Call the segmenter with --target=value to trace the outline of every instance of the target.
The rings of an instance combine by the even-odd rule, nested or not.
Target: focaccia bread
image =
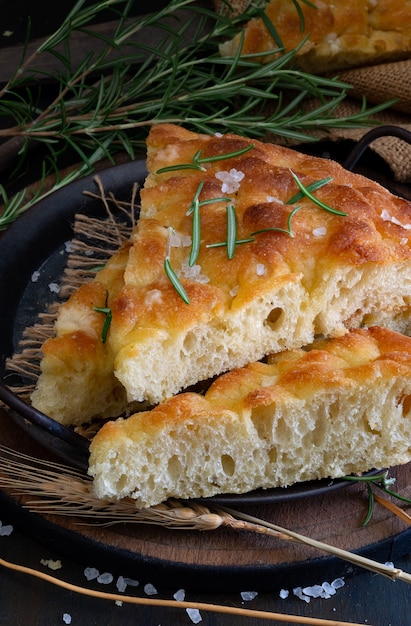
[[[60,308],[55,337],[43,345],[42,373],[32,399],[34,406],[61,422],[79,424],[97,415],[117,415],[129,403],[158,403],[191,385],[276,352],[312,343],[316,334],[339,336],[349,328],[383,317],[386,324],[408,311],[411,297],[411,203],[396,197],[373,181],[349,172],[335,162],[306,155],[290,149],[234,135],[209,135],[193,133],[176,125],[154,125],[147,140],[147,166],[149,171],[141,197],[141,216],[129,243],[97,276],[93,284],[85,286]],[[106,340],[102,342],[102,329],[106,316],[94,308],[109,310],[112,317]],[[311,189],[311,199],[299,191],[298,184]],[[179,281],[173,282],[168,263]]]
[[[271,0],[265,9],[265,13],[274,26],[286,51],[298,48],[306,35],[308,40],[298,49],[296,59],[299,67],[306,71],[318,74],[344,69],[402,59],[410,57],[411,47],[411,0],[316,0],[310,4],[299,2],[301,12],[304,16],[304,31],[293,0]],[[255,18],[246,24],[243,34],[236,35],[233,39],[222,44],[220,50],[222,56],[234,56],[243,37],[242,54],[252,54],[278,50],[278,44],[261,18]],[[264,62],[272,60],[272,56],[259,57]]]
[[[104,499],[134,498],[138,507],[153,506],[171,497],[186,499],[212,496],[221,493],[245,493],[258,488],[282,487],[307,480],[340,477],[353,473],[402,464],[411,461],[411,339],[379,326],[366,330],[354,330],[342,337],[315,343],[306,351],[300,349],[272,356],[267,363],[254,363],[224,375],[215,381],[204,397],[193,393],[184,393],[168,400],[152,410],[107,423],[92,441],[89,469],[97,496]]]

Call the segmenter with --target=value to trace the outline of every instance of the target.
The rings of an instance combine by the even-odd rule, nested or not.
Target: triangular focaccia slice
[[[293,0],[271,0],[265,8],[265,14],[274,26],[286,51],[298,48],[295,59],[302,70],[318,74],[355,67],[409,58],[411,50],[411,0],[379,0],[375,3],[368,0],[319,0],[310,4],[299,1],[300,10],[304,17],[302,21]],[[243,32],[220,46],[221,56],[234,56],[240,44],[243,54],[255,54],[278,50],[278,44],[262,18],[256,18],[247,23]],[[264,62],[272,61],[273,55],[257,57]],[[304,37],[308,38],[301,47]]]
[[[105,424],[92,441],[89,472],[94,478],[94,488],[98,497],[112,499],[130,496],[136,500],[137,507],[152,506],[171,497],[186,499],[211,496],[221,493],[245,493],[255,489],[285,486],[298,482],[329,477],[334,478],[357,472],[407,463],[411,458],[411,339],[380,327],[367,330],[354,330],[342,337],[315,343],[308,351],[296,350],[273,356],[268,363],[255,363],[222,376],[215,381],[204,397],[193,393],[184,393],[168,400],[151,411],[137,414],[125,420],[120,419]]]
[[[399,312],[408,310],[411,297],[411,202],[395,197],[376,183],[347,171],[333,161],[305,155],[296,151],[234,135],[202,135],[171,125],[153,126],[147,141],[149,174],[141,194],[141,216],[129,242],[108,264],[91,285],[83,286],[60,310],[56,328],[57,337],[45,342],[41,376],[32,398],[34,405],[59,421],[79,424],[97,415],[118,416],[129,402],[157,403],[199,381],[261,359],[264,355],[309,344],[316,334],[338,335],[381,314],[388,325]],[[109,309],[112,319],[106,341],[102,343],[102,329],[106,317],[94,307]],[[170,271],[165,269],[165,259],[180,281],[172,284]],[[310,190],[314,200],[299,192],[301,183]]]

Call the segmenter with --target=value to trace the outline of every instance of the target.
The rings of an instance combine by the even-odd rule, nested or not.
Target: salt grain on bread
[[[106,423],[91,443],[89,473],[94,479],[94,489],[99,498],[117,499],[130,496],[135,499],[137,507],[149,507],[170,498],[191,498],[206,497],[221,493],[244,493],[259,488],[287,486],[296,482],[329,477],[334,478],[367,470],[406,463],[411,459],[411,339],[381,327],[354,330],[339,338],[317,341],[307,350],[292,350],[270,357],[268,363],[254,363],[224,375],[215,381],[204,397],[194,393],[183,393],[172,398],[150,411]]]
[[[32,399],[34,406],[61,422],[79,424],[97,416],[116,416],[129,405],[144,402],[155,404],[200,381],[258,360],[270,353],[297,348],[312,342],[316,334],[339,336],[349,328],[384,319],[384,324],[395,326],[397,319],[407,320],[411,291],[411,202],[395,197],[375,182],[345,170],[335,162],[303,154],[293,150],[231,134],[217,136],[194,133],[172,124],[153,126],[147,141],[147,164],[149,173],[141,194],[141,216],[129,242],[97,276],[93,284],[84,287],[60,308],[55,336],[43,346],[42,372]],[[188,263],[192,242],[192,216],[188,212],[200,188],[201,249],[193,266]],[[331,179],[313,194],[346,217],[328,212],[304,196],[287,204],[298,191],[294,173],[306,187],[327,177]],[[227,205],[233,205],[237,223],[237,242],[232,259],[227,254]],[[175,290],[163,268],[167,256],[190,300],[188,305]],[[109,307],[113,317],[105,343],[100,338],[105,317],[94,308]],[[186,169],[198,153],[206,160],[200,169]],[[159,173],[160,168],[181,165],[181,169]],[[251,148],[237,156],[224,156]],[[289,222],[290,212],[299,206],[297,211]]]
[[[411,48],[411,0],[325,0],[317,1],[312,4],[301,2],[299,7],[304,17],[304,31],[294,3],[290,0],[271,0],[265,8],[266,15],[273,25],[286,51],[297,49],[295,59],[300,69],[317,74],[389,61],[410,58]],[[220,46],[221,56],[234,56],[237,52],[238,46],[242,44],[242,53],[255,55],[278,49],[278,43],[273,37],[262,18],[254,18],[246,24],[244,31]],[[258,57],[263,63],[273,60],[273,55]]]

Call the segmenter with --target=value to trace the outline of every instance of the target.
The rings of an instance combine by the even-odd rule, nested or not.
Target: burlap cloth
[[[352,69],[338,72],[338,79],[352,86],[347,92],[347,96],[337,111],[338,116],[351,115],[361,110],[363,96],[365,96],[368,107],[397,99],[396,104],[372,117],[376,127],[381,124],[398,126],[411,132],[411,59]],[[393,173],[394,178],[400,182],[411,182],[411,145],[399,138],[387,136],[376,139],[370,147],[388,163]],[[311,132],[320,139],[336,141],[346,139],[358,141],[373,125],[362,128],[350,129],[331,129]],[[244,8],[244,0],[230,0],[232,8],[236,11]],[[221,0],[212,0],[216,10],[221,10]]]
[[[360,111],[364,95],[369,105],[384,103],[394,98],[398,99],[396,104],[374,116],[375,125],[382,124],[398,126],[411,132],[411,60],[407,60],[348,70],[339,73],[337,77],[352,86],[347,97],[338,110],[338,115],[343,116]],[[384,159],[390,166],[396,180],[403,182],[411,182],[411,145],[399,138],[388,136],[376,139],[370,147]],[[331,140],[348,139],[359,140],[370,127],[355,129],[332,129],[318,135]]]

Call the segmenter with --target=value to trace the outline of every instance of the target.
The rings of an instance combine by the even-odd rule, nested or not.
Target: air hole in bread
[[[403,395],[400,400],[400,404],[402,405],[403,415],[406,416],[410,413],[411,409],[411,396],[409,395]]]
[[[273,309],[272,309],[265,321],[268,326],[269,326],[271,330],[275,331],[278,329],[282,322],[284,315],[284,311],[281,307],[277,307]]]
[[[182,468],[181,463],[177,455],[174,455],[169,459],[168,464],[168,473],[171,478],[174,479],[178,478],[178,476],[180,476],[182,472]]]
[[[183,345],[183,350],[185,353],[189,354],[196,348],[197,342],[196,338],[195,333],[191,332],[188,332],[184,340]]]
[[[235,464],[234,460],[230,455],[224,454],[221,457],[221,462],[222,468],[226,476],[233,476],[235,471]]]

